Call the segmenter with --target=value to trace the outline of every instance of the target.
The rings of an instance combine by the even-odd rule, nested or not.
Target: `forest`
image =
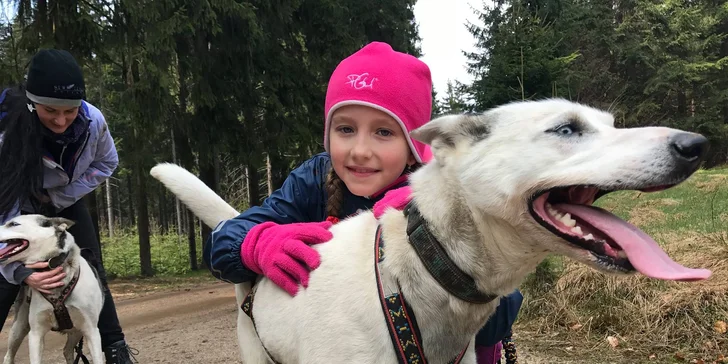
[[[154,276],[150,238],[156,234],[177,234],[188,253],[190,270],[200,268],[199,246],[209,232],[147,172],[156,162],[176,162],[193,172],[239,210],[256,205],[283,183],[291,169],[321,150],[324,97],[328,77],[339,61],[372,40],[387,41],[397,50],[421,56],[420,39],[413,8],[417,0],[281,0],[265,1],[219,0],[2,0],[0,23],[0,85],[7,87],[23,81],[29,57],[42,47],[67,48],[84,66],[88,100],[103,111],[119,151],[120,165],[112,178],[87,198],[100,234],[104,239],[125,234],[138,242],[140,275]],[[479,21],[463,25],[472,33],[475,50],[466,54],[472,83],[450,82],[446,90],[433,90],[433,114],[480,111],[515,100],[560,97],[607,109],[615,114],[618,126],[672,126],[705,134],[712,143],[705,169],[725,165],[728,159],[728,5],[723,0],[536,0],[530,1],[498,0],[472,4]]]

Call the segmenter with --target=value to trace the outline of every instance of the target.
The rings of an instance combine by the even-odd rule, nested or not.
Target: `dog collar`
[[[47,268],[43,268],[35,269],[34,270],[38,272],[42,272],[49,271],[56,268],[61,266],[64,263],[68,256],[68,252],[64,252],[60,254],[47,260],[48,266]]]
[[[426,220],[422,217],[413,200],[409,202],[403,211],[408,220],[407,229],[408,241],[412,245],[418,256],[428,271],[442,287],[459,299],[472,303],[481,304],[488,303],[496,299],[498,295],[484,293],[478,290],[473,278],[461,270],[449,257],[440,243],[434,236],[429,228]]]

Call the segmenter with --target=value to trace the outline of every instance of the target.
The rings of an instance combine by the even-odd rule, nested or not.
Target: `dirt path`
[[[118,313],[128,341],[132,347],[138,350],[137,360],[142,364],[153,363],[173,363],[177,364],[198,363],[240,363],[234,333],[237,313],[233,286],[223,283],[208,282],[188,283],[173,288],[165,287],[160,288],[149,284],[112,284]],[[576,362],[545,356],[541,353],[534,352],[525,345],[528,341],[520,334],[515,335],[518,344],[519,362],[527,364],[566,363],[571,364]],[[63,363],[62,350],[66,337],[50,331],[46,336],[43,362],[51,364]],[[9,318],[0,337],[0,357],[6,353],[8,331],[12,324],[12,318]],[[28,363],[27,337],[18,354],[17,363]]]
[[[140,363],[240,363],[236,345],[234,332],[237,314],[233,287],[227,283],[209,284],[196,288],[149,294],[143,297],[125,298],[121,294],[117,304],[117,310],[129,344],[140,352],[136,357]],[[43,363],[64,363],[62,356],[62,348],[65,342],[64,336],[52,332],[47,334],[43,359]],[[10,318],[0,334],[0,355],[4,355],[7,348],[7,337],[11,322]],[[28,363],[27,337],[18,354],[17,363]]]

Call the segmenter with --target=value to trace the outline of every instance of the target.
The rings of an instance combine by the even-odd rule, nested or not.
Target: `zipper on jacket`
[[[63,156],[67,147],[67,145],[64,145],[60,154],[59,159],[59,163],[58,163],[62,168],[63,164]]]
[[[78,159],[78,158],[83,152],[87,144],[90,137],[90,131],[87,131],[85,139],[83,145],[79,149],[76,154],[75,154],[73,163],[77,163]],[[68,179],[67,185],[71,183],[72,179],[73,179],[71,175]],[[75,174],[75,170],[74,172],[73,174]],[[75,169],[75,166],[73,166],[74,168]],[[65,151],[65,146],[64,149]]]

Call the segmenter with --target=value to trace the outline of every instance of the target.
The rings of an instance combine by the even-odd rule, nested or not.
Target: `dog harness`
[[[253,306],[254,294],[257,286],[253,286],[251,290],[246,296],[241,306],[241,308],[244,312],[251,320],[254,330],[257,336],[257,330],[253,316],[252,309],[253,311]],[[276,364],[281,364],[275,360],[262,342],[262,340],[258,334],[258,337],[261,342],[261,344],[267,355],[270,361]]]
[[[376,231],[374,248],[375,268],[379,296],[392,342],[396,352],[399,364],[413,364],[418,363],[427,364],[422,344],[420,330],[413,312],[407,303],[398,283],[381,269],[381,265],[385,258],[384,240],[382,236],[382,228],[379,224]],[[469,344],[454,358],[447,364],[457,364],[461,362]]]
[[[65,302],[73,291],[79,279],[80,273],[80,268],[77,269],[72,278],[67,285],[66,284],[58,295],[50,294],[39,292],[53,307],[53,312],[57,323],[56,327],[50,329],[57,332],[72,329],[74,326],[67,308]],[[67,253],[63,253],[48,260],[48,268],[39,269],[36,271],[47,271],[60,267],[66,259],[68,254]],[[31,301],[31,295],[27,295],[27,301],[29,305]]]
[[[385,245],[382,236],[382,227],[378,224],[374,241],[374,261],[378,293],[388,329],[397,357],[399,364],[428,364],[422,345],[420,330],[413,312],[407,303],[398,282],[381,269],[381,265],[385,258]],[[497,295],[482,293],[476,286],[474,279],[464,272],[451,260],[442,246],[434,236],[413,202],[409,202],[403,211],[408,220],[407,229],[408,240],[428,271],[442,287],[459,299],[472,303],[483,304],[498,299]],[[251,320],[256,331],[252,310],[255,290],[254,286],[243,301],[241,308]],[[515,363],[515,347],[509,344],[506,350],[507,363]],[[447,364],[460,364],[469,344]],[[271,361],[278,364],[267,349],[262,345]]]
[[[391,340],[396,351],[399,364],[427,364],[422,346],[420,330],[416,322],[413,312],[407,303],[397,283],[393,282],[391,278],[383,272],[380,266],[384,258],[384,242],[381,232],[381,226],[377,226],[374,244],[374,260],[378,292]],[[252,312],[256,286],[252,288],[242,303],[241,308],[251,320],[255,331],[257,332]],[[460,364],[468,345],[454,358],[447,364]],[[265,352],[273,363],[279,364],[267,349],[263,346]],[[397,287],[392,290],[388,287]]]

